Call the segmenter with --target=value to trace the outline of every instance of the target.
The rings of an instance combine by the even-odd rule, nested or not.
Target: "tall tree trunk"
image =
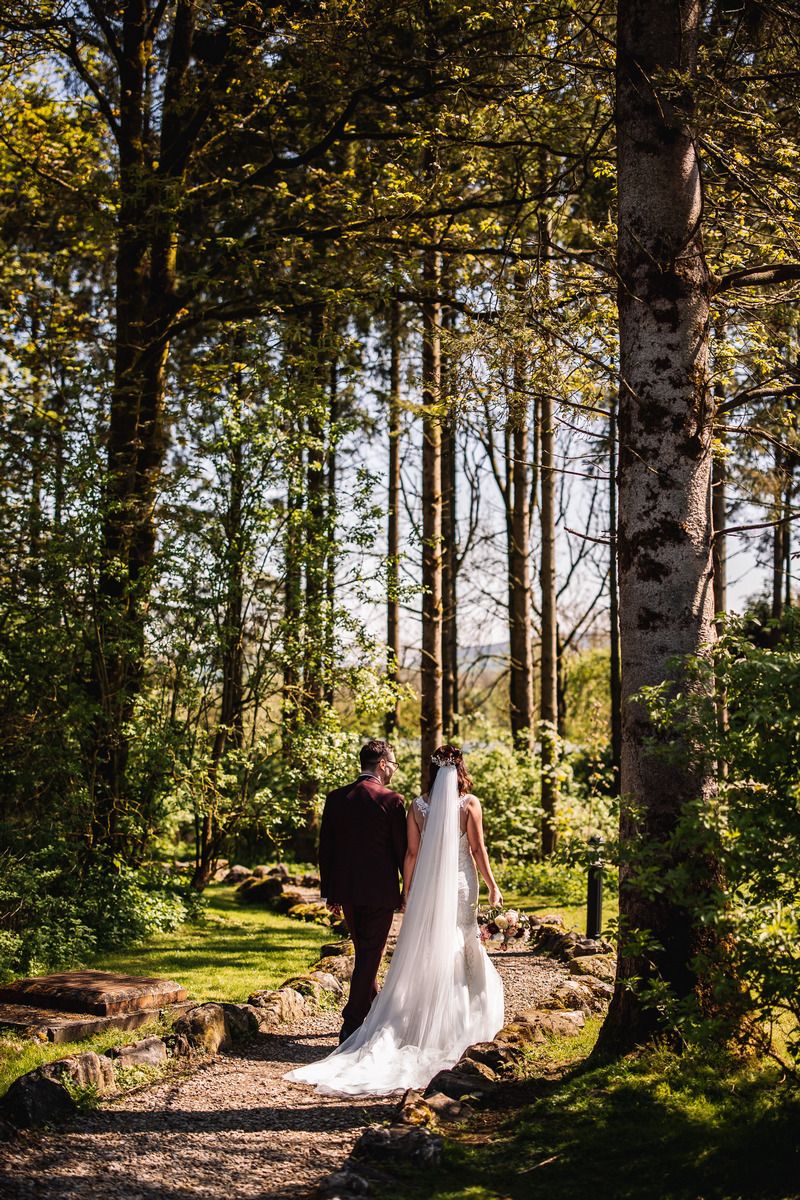
[[[441,306],[438,300],[441,272],[440,254],[434,250],[427,250],[423,262],[423,285],[428,298],[423,301],[422,378],[423,425],[422,469],[422,590],[421,687],[421,775],[423,791],[426,787],[430,757],[443,739],[442,677],[442,468],[440,401],[441,367]]]
[[[791,608],[793,603],[791,562],[792,558],[791,549],[791,537],[792,525],[791,520],[794,491],[794,474],[797,462],[797,454],[791,454],[787,456],[783,514],[784,522],[784,569],[785,587],[784,604],[786,609]]]
[[[243,448],[241,433],[243,378],[239,369],[232,404],[236,418],[230,436],[228,502],[223,524],[224,533],[226,585],[225,607],[220,642],[222,687],[218,720],[211,752],[206,808],[201,820],[196,822],[196,861],[191,886],[201,892],[212,879],[222,847],[224,834],[215,816],[217,779],[227,749],[241,747],[243,739],[243,709],[244,689],[243,626],[245,550],[245,532],[242,519],[244,492]]]
[[[454,418],[450,417],[443,422],[442,439],[442,479],[443,483],[442,532],[443,561],[442,570],[443,612],[442,626],[443,710],[443,736],[449,740],[459,737],[459,680],[458,657],[457,582],[458,571],[457,554],[457,504],[456,439]]]
[[[325,320],[324,305],[320,302],[313,305],[310,316],[307,345],[303,353],[302,374],[304,395],[300,398],[307,412],[306,427],[308,432],[306,473],[305,578],[305,603],[303,681],[303,707],[307,719],[312,723],[318,720],[321,712],[326,636],[324,613],[327,578],[326,562],[328,553],[328,542],[326,524],[326,421],[329,398],[323,377]]]
[[[283,538],[283,570],[282,691],[281,733],[283,754],[288,760],[292,759],[294,739],[302,709],[303,601],[303,556],[305,455],[302,449],[304,426],[301,400],[295,389],[299,386],[295,356],[300,353],[300,333],[290,319],[285,332],[284,370],[291,385],[285,418],[286,444],[290,448],[284,466],[286,477],[286,511]]]
[[[783,615],[784,593],[784,565],[786,560],[785,545],[786,524],[782,519],[784,515],[784,485],[783,476],[785,459],[782,451],[775,447],[775,518],[779,523],[775,524],[772,534],[773,560],[771,614],[773,620],[779,621]]]
[[[336,491],[337,485],[337,454],[339,407],[339,356],[335,353],[331,356],[329,387],[329,402],[327,460],[326,534],[327,545],[326,574],[325,635],[326,659],[324,698],[327,705],[332,706],[334,701],[335,684],[332,666],[335,650],[336,616],[335,600],[336,582],[337,540],[336,534],[338,514]]]
[[[177,240],[176,205],[191,146],[184,136],[184,82],[190,62],[195,20],[195,0],[177,0],[165,79],[157,166],[145,144],[146,80],[150,67],[149,14],[145,6],[132,0],[126,4],[118,63],[120,79],[119,135],[120,201],[116,263],[116,319],[113,384],[110,405],[100,567],[96,602],[96,639],[93,649],[90,693],[97,712],[92,738],[90,790],[94,801],[90,845],[121,850],[120,816],[125,812],[129,728],[144,675],[146,613],[156,541],[155,508],[166,444],[163,407],[169,342],[167,333],[175,305]]]
[[[712,523],[714,535],[712,559],[713,567],[713,589],[715,614],[724,614],[727,610],[727,553],[726,538],[727,516],[727,497],[726,493],[727,471],[725,460],[720,456],[714,456],[712,463]],[[724,436],[720,430],[718,437],[724,441]]]
[[[530,552],[531,526],[529,464],[529,428],[527,382],[523,355],[519,351],[514,358],[512,393],[509,406],[510,440],[512,462],[506,476],[511,492],[507,505],[511,512],[508,527],[508,598],[510,666],[509,693],[509,719],[514,743],[530,749],[534,724],[532,624],[532,594]]]
[[[458,736],[459,689],[457,599],[458,554],[456,421],[453,403],[455,386],[452,350],[448,346],[441,356],[441,373],[442,407],[447,406],[447,412],[442,422],[442,672],[442,718],[444,739],[451,740]],[[455,313],[448,307],[442,314],[442,326],[451,335],[455,327]]]
[[[619,637],[619,599],[618,576],[617,515],[617,397],[613,395],[610,405],[609,428],[609,576],[610,670],[611,744],[614,794],[619,795],[622,734],[622,690]]]
[[[641,687],[681,678],[674,657],[705,652],[714,639],[710,504],[712,414],[707,377],[709,279],[701,236],[702,194],[692,119],[691,79],[696,67],[700,6],[693,0],[666,6],[658,0],[618,0],[616,109],[619,198],[618,258],[621,384],[619,406],[619,555],[623,712],[620,915],[621,941],[616,989],[598,1044],[600,1051],[623,1051],[648,1038],[660,1026],[659,1008],[647,1004],[643,987],[660,980],[681,998],[696,990],[694,958],[707,939],[692,911],[665,893],[657,893],[630,863],[631,850],[656,856],[665,875],[674,864],[671,842],[685,805],[709,798],[714,787],[710,769],[693,767],[688,746],[683,759],[667,761],[650,747],[656,733],[644,705],[633,699]],[[686,863],[698,896],[715,884],[715,863],[706,859]],[[657,948],[645,952],[626,940],[635,931],[648,931]],[[669,742],[680,749],[681,732],[670,730]]]
[[[555,813],[557,799],[558,737],[558,659],[557,636],[556,545],[555,521],[556,491],[554,452],[555,437],[553,403],[550,395],[544,391],[540,398],[541,437],[541,564],[540,575],[541,597],[541,672],[540,731],[542,783],[541,787],[543,812],[541,846],[543,858],[551,856],[556,846]]]
[[[389,460],[387,529],[387,674],[390,681],[397,685],[400,659],[400,626],[399,581],[400,559],[399,509],[401,490],[401,461],[400,457],[401,409],[400,381],[401,371],[400,301],[394,296],[391,302],[389,331],[390,349],[389,410],[388,414]],[[386,738],[391,738],[397,726],[398,708],[396,698],[384,717]]]

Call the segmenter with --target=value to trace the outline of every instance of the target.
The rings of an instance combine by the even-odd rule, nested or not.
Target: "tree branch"
[[[714,296],[732,288],[769,286],[780,283],[793,282],[800,280],[800,264],[794,263],[763,265],[741,269],[716,278],[712,278],[712,289]]]

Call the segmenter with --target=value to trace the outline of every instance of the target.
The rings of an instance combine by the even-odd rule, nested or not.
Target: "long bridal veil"
[[[383,987],[374,1002],[363,1025],[324,1060],[287,1073],[286,1079],[315,1084],[319,1093],[337,1095],[384,1094],[426,1084],[439,1070],[453,1065],[474,1038],[476,995],[470,995],[464,934],[458,923],[459,827],[459,797],[456,766],[446,765],[437,771],[404,919]]]

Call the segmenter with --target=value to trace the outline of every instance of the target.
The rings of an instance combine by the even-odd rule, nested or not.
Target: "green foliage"
[[[608,745],[610,737],[610,695],[609,688],[610,666],[610,651],[606,649],[590,649],[566,655],[564,665],[566,713],[564,732],[565,740],[589,749],[596,754],[602,754]]]
[[[764,638],[753,622],[732,617],[709,657],[690,661],[687,687],[675,696],[665,687],[648,690],[647,699],[659,731],[677,733],[695,761],[717,767],[717,794],[712,803],[688,805],[671,845],[665,848],[674,866],[659,873],[658,862],[634,862],[637,878],[688,906],[696,904],[693,876],[709,860],[718,863],[717,883],[705,889],[703,910],[692,915],[717,933],[714,950],[699,955],[694,965],[712,989],[721,1014],[744,1023],[744,1033],[760,1035],[773,1021],[784,1027],[787,1053],[800,1061],[800,743],[800,621],[793,610],[776,639]],[[687,1037],[712,1032],[690,1003],[680,1004],[662,988],[651,995]],[[720,717],[719,702],[723,695],[727,710],[724,722]],[[663,745],[653,750],[669,756],[671,750]]]
[[[0,859],[0,978],[47,973],[85,964],[97,950],[137,941],[155,932],[174,930],[201,911],[202,898],[167,884],[152,870],[135,870],[119,863],[97,862],[83,875],[65,870],[66,860],[64,850],[55,847],[22,855],[5,852]]]

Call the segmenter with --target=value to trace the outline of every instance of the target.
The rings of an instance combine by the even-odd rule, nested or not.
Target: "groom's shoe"
[[[340,1045],[350,1037],[357,1027],[350,1027],[346,1025],[343,1025],[339,1035],[338,1042]]]

